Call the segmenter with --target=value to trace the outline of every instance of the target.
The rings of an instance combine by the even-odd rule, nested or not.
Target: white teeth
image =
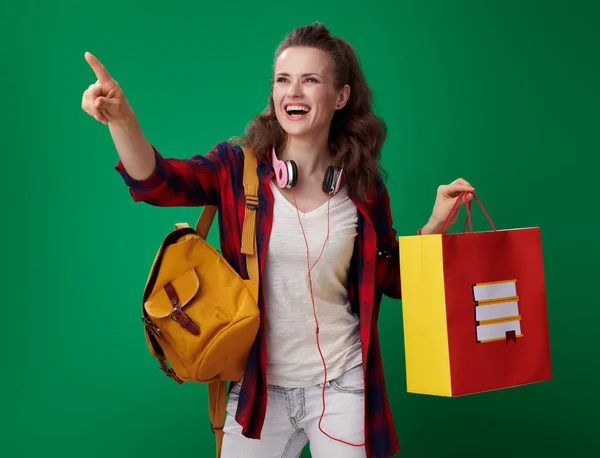
[[[309,107],[301,106],[288,106],[286,109],[286,110],[289,114],[292,111],[298,111],[309,112],[310,110],[310,108]]]

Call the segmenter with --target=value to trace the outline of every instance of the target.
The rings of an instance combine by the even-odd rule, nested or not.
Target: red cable
[[[297,211],[298,219],[303,235],[305,242],[307,254],[307,267],[311,300],[313,309],[313,314],[316,326],[315,330],[316,342],[319,353],[320,354],[324,369],[324,380],[322,392],[322,403],[323,409],[319,421],[319,428],[322,433],[331,439],[351,446],[360,447],[366,444],[365,443],[355,444],[333,437],[327,433],[322,429],[321,425],[325,412],[325,389],[327,382],[327,366],[320,346],[319,335],[319,325],[316,310],[313,290],[312,287],[312,279],[311,272],[322,256],[330,233],[330,207],[331,195],[329,196],[327,213],[328,217],[327,234],[320,254],[316,261],[314,262],[312,268],[310,265],[310,256],[307,238],[302,224],[294,190],[292,186],[292,194],[294,199],[294,203]]]

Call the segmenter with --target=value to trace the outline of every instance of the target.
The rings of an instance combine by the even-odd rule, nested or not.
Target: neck
[[[311,138],[288,137],[285,145],[282,151],[278,155],[280,160],[292,160],[296,162],[301,176],[311,176],[317,174],[322,174],[331,162],[331,156],[329,150],[327,137],[321,139]]]

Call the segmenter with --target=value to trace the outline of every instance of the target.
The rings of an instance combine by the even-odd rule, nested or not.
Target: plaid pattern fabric
[[[399,446],[387,397],[378,336],[377,321],[382,294],[400,299],[399,253],[396,233],[392,226],[389,196],[384,185],[380,183],[377,189],[372,189],[364,202],[350,195],[358,210],[358,230],[349,278],[349,298],[353,309],[360,318],[360,331],[365,379],[365,428],[367,456],[371,458],[387,458],[398,452]],[[126,172],[120,160],[115,168],[122,176],[134,200],[161,207],[214,205],[218,207],[218,220],[222,255],[243,278],[248,278],[244,257],[240,252],[245,203],[243,184],[243,152],[238,145],[222,142],[203,155],[195,155],[186,159],[165,158],[155,149],[156,169],[150,177],[142,181],[132,179]],[[264,326],[261,326],[246,366],[236,417],[246,437],[259,439],[267,405],[266,354]],[[269,182],[275,174],[270,162],[259,162],[257,170],[260,183],[256,228],[257,244],[261,279],[272,225],[273,197]],[[264,321],[264,298],[260,292],[259,307]]]

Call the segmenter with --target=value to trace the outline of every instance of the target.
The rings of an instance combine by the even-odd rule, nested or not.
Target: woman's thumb
[[[98,97],[95,101],[95,105],[97,109],[106,110],[114,109],[120,104],[119,100],[111,98],[108,98],[104,96],[100,96],[102,97]]]
[[[106,107],[108,103],[106,97],[105,97],[101,96],[103,97],[98,97],[94,100],[94,104],[96,108],[100,109],[102,108],[106,108]]]

